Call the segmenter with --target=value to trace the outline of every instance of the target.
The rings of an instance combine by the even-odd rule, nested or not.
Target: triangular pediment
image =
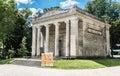
[[[59,9],[57,10],[53,10],[48,12],[44,14],[39,18],[42,18],[52,16],[53,16],[64,13],[68,12],[68,10]]]

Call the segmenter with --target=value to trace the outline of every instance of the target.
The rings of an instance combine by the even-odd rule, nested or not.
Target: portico
[[[70,39],[69,34],[69,20],[67,20],[65,21],[56,22],[44,25],[39,25],[33,26],[33,34],[36,34],[34,35],[33,36],[33,45],[35,46],[31,46],[34,48],[31,50],[35,50],[37,51],[32,51],[32,55],[36,56],[34,55],[38,56],[41,54],[39,53],[48,52],[53,52],[55,57],[59,56],[63,56],[61,55],[65,56],[69,56],[69,37]]]
[[[67,9],[60,9],[51,11],[45,14],[39,18],[35,19],[32,24],[33,24],[32,29],[32,56],[40,56],[44,51],[44,53],[49,52],[53,52],[54,56],[57,57],[80,57],[99,56],[106,56],[110,54],[109,34],[109,30],[110,25],[106,23],[101,21],[97,18],[85,12],[76,6],[71,7],[73,8]],[[108,30],[106,30],[106,26],[107,28]],[[95,38],[97,39],[94,39]]]

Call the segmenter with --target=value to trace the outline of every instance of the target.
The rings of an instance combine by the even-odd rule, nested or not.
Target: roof
[[[46,18],[54,17],[59,15],[68,14],[66,15],[71,14],[80,13],[84,15],[88,16],[92,18],[100,21],[106,23],[106,22],[99,18],[93,15],[86,12],[82,9],[78,7],[76,6],[78,5],[74,5],[72,8],[66,9],[60,9],[62,8],[54,10],[53,10],[46,13],[39,17],[34,19],[33,22],[33,23],[37,21],[39,21]]]

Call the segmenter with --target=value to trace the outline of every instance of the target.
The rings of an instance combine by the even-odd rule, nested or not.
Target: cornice
[[[91,18],[99,21],[109,25],[109,24],[104,21],[101,19],[93,15],[86,12],[82,9],[76,6],[71,7],[73,8],[67,9],[62,9],[54,10],[47,13],[43,14],[43,16],[42,16],[37,18],[32,21],[33,25],[34,24],[38,23],[52,20],[61,18],[65,18],[65,17],[77,14],[79,14],[79,13],[89,17]],[[58,11],[58,13],[53,13],[53,16],[51,13],[49,16],[49,13],[52,12],[56,12],[54,11]],[[44,16],[45,15],[48,14],[47,16]],[[60,12],[59,13],[59,11],[60,11]],[[61,13],[61,11],[62,11],[62,12]]]

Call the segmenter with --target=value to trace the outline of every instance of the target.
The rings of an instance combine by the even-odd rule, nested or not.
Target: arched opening
[[[45,42],[46,30],[45,32],[46,28],[45,26],[42,26],[41,30],[41,34],[40,43],[40,56],[43,52],[44,53],[45,46]]]

